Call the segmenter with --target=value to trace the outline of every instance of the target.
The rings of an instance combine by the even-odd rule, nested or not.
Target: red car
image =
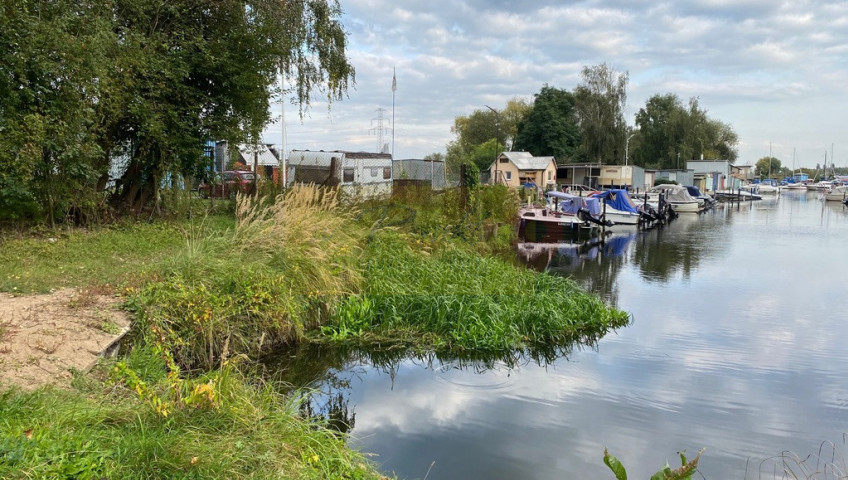
[[[215,197],[230,198],[235,198],[237,192],[248,194],[253,194],[255,186],[255,173],[248,171],[225,171],[219,175],[217,174],[209,181],[204,181],[199,185],[198,190],[199,195],[203,198]]]

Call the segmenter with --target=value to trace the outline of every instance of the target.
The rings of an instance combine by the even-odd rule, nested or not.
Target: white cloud
[[[444,149],[455,117],[489,105],[496,107],[515,97],[531,98],[545,84],[572,90],[578,83],[582,67],[605,62],[630,75],[627,112],[632,116],[652,94],[676,93],[684,100],[696,95],[713,117],[731,125],[740,136],[740,164],[753,163],[762,155],[761,146],[771,141],[807,147],[803,159],[841,139],[848,123],[842,114],[848,107],[848,97],[844,93],[848,75],[848,3],[819,1],[777,2],[770,0],[701,0],[687,3],[610,0],[587,0],[565,4],[554,1],[490,1],[476,0],[397,3],[381,0],[352,0],[343,2],[343,22],[349,33],[349,56],[357,71],[357,84],[346,99],[333,104],[329,115],[320,98],[302,125],[294,112],[287,112],[289,148],[374,149],[378,141],[367,134],[378,108],[392,110],[391,74],[395,67],[399,86],[394,98],[396,158],[418,157]],[[281,136],[280,124],[269,126],[265,138],[279,144]],[[837,149],[836,162],[848,165],[848,148]]]

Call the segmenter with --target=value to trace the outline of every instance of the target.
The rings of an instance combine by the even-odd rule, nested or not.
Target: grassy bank
[[[312,420],[299,418],[297,403],[280,395],[272,387],[251,383],[230,367],[189,380],[163,375],[167,367],[160,357],[145,349],[137,349],[125,362],[116,365],[111,376],[117,382],[128,371],[134,372],[135,389],[144,395],[106,379],[107,373],[101,370],[91,376],[77,378],[74,390],[47,388],[28,393],[11,390],[0,393],[0,479],[86,479],[209,478],[376,479],[383,478],[363,455],[347,449],[344,439]]]
[[[233,215],[204,215],[176,221],[126,224],[94,230],[2,237],[0,290],[11,292],[42,292],[62,287],[98,289],[123,296],[134,321],[132,355],[110,366],[111,374],[87,378],[86,387],[75,391],[6,392],[0,399],[0,473],[22,471],[24,477],[93,478],[130,476],[212,478],[375,478],[376,470],[361,455],[343,450],[344,440],[296,415],[295,402],[281,397],[254,378],[239,375],[239,366],[278,348],[305,342],[336,343],[374,348],[389,345],[434,352],[508,354],[516,349],[554,349],[585,337],[596,338],[628,321],[627,314],[607,307],[566,279],[535,273],[486,255],[508,248],[513,239],[514,194],[501,188],[474,190],[466,200],[456,193],[406,192],[390,201],[356,206],[327,190],[297,187],[278,199],[240,199]]]

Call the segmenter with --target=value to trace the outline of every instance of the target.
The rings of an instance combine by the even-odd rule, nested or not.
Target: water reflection
[[[521,355],[495,359],[459,359],[388,352],[383,356],[333,350],[294,356],[294,370],[305,371],[298,384],[317,386],[355,415],[353,446],[375,453],[383,471],[405,478],[469,478],[510,479],[613,478],[601,460],[604,446],[624,462],[632,478],[647,478],[680,448],[691,454],[706,446],[700,468],[705,478],[775,478],[769,468],[783,462],[763,463],[784,451],[816,456],[823,441],[841,442],[848,425],[848,350],[843,347],[848,331],[844,276],[847,270],[848,209],[834,202],[822,202],[816,194],[784,195],[763,203],[725,205],[705,215],[682,217],[662,229],[638,234],[618,244],[523,246],[523,256],[537,268],[567,275],[633,314],[634,324],[593,342],[551,355]]]

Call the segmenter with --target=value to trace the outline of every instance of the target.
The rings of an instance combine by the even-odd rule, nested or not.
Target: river
[[[330,370],[330,379],[313,386],[328,393],[353,418],[352,446],[371,453],[384,472],[408,479],[614,479],[602,460],[605,447],[623,463],[631,479],[646,479],[666,462],[679,462],[676,452],[684,449],[690,458],[704,448],[697,479],[783,478],[783,461],[799,475],[835,464],[844,470],[848,459],[848,245],[848,209],[838,203],[821,201],[817,192],[792,192],[753,203],[725,205],[701,215],[684,215],[667,226],[646,232],[616,232],[602,245],[521,248],[518,255],[534,267],[569,277],[632,316],[632,324],[607,335],[594,345],[578,345],[558,358],[539,360],[518,354],[511,360],[470,361],[429,359],[374,360],[344,356]],[[326,372],[313,372],[316,378],[328,378]]]

